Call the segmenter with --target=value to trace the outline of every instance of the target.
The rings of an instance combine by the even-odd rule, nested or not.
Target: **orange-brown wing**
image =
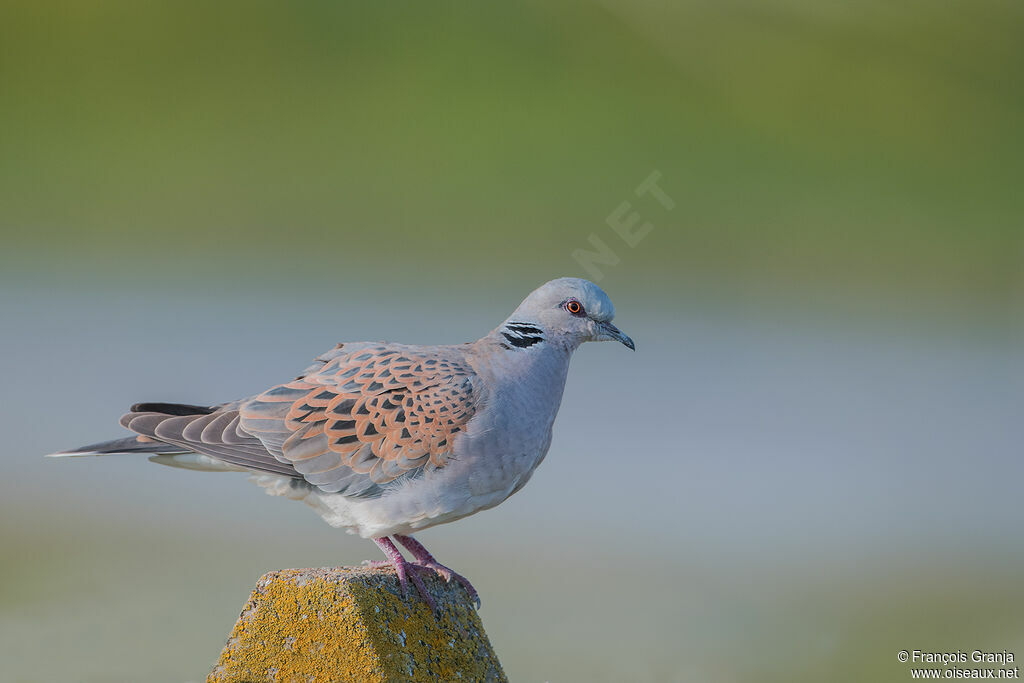
[[[475,413],[474,374],[470,366],[450,348],[424,349],[391,345],[369,345],[329,358],[320,368],[292,382],[275,387],[239,407],[243,429],[258,438],[283,461],[291,464],[306,480],[326,491],[362,496],[379,492],[379,486],[422,468],[443,466],[452,453],[452,441]]]

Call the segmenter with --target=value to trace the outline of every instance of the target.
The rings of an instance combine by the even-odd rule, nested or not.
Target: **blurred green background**
[[[324,2],[289,9],[277,3],[5,2],[0,24],[3,49],[0,192],[7,258],[23,264],[26,251],[57,260],[69,253],[81,271],[172,268],[182,259],[215,270],[269,259],[328,282],[337,269],[379,264],[383,252],[396,270],[408,263],[458,263],[448,278],[495,273],[481,254],[496,251],[536,279],[566,266],[565,259],[654,168],[662,172],[681,209],[659,222],[658,244],[630,256],[656,273],[688,273],[779,286],[881,289],[999,305],[1017,299],[1020,288],[1024,88],[1024,12],[1016,2],[794,2],[580,2],[501,5],[387,3],[386,8]]]
[[[189,475],[125,460],[44,464],[37,455],[115,435],[118,412],[135,400],[224,400],[280,382],[337,340],[371,338],[447,343],[483,335],[538,283],[560,275],[590,276],[571,255],[596,234],[619,259],[600,279],[639,349],[636,357],[586,348],[575,365],[552,456],[524,492],[494,511],[427,534],[424,542],[483,589],[485,622],[512,680],[801,681],[907,680],[899,649],[1024,649],[1024,556],[1019,411],[1024,395],[1024,6],[1011,0],[876,2],[820,1],[491,3],[6,2],[0,7],[0,313],[8,450],[2,458],[0,630],[4,680],[200,681],[259,572],[290,565],[355,563],[377,552],[231,477]],[[624,201],[655,229],[631,248],[606,223]],[[634,191],[655,170],[674,209]],[[569,549],[556,532],[578,534]]]

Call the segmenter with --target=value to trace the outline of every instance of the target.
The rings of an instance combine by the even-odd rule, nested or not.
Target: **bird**
[[[343,342],[319,356],[300,376],[250,397],[211,406],[155,402],[135,403],[119,422],[133,435],[52,454],[48,457],[145,454],[155,463],[194,470],[247,472],[267,493],[305,502],[330,525],[373,540],[387,559],[368,564],[394,567],[403,595],[409,596],[411,582],[431,610],[437,609],[418,572],[431,572],[462,585],[479,609],[480,596],[469,580],[439,562],[412,534],[494,507],[521,489],[548,453],[572,355],[584,341],[616,341],[635,351],[634,341],[611,323],[616,311],[606,292],[586,279],[564,277],[547,282],[530,293],[507,319],[479,340],[456,345],[419,346],[385,342]],[[413,557],[408,561],[395,542]]]

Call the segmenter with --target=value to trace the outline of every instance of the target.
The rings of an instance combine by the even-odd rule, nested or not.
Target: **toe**
[[[430,608],[433,613],[438,611],[436,603],[428,591],[422,580],[415,571],[410,573],[410,577],[424,601]]]
[[[408,580],[406,574],[403,570],[398,570],[398,577],[403,596],[404,597],[408,597],[409,591]]]
[[[439,575],[447,582],[451,582],[454,572],[444,566],[438,565],[439,566],[433,567],[434,571]]]
[[[363,560],[361,564],[363,566],[371,569],[375,569],[387,567],[394,567],[394,564],[388,560]]]

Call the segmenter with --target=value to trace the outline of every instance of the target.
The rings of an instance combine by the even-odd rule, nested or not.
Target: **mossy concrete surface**
[[[439,608],[435,615],[413,590],[404,599],[395,573],[392,569],[342,568],[276,570],[260,578],[206,683],[357,681],[361,683],[404,681],[507,681],[469,597],[462,587],[425,572],[421,576]]]

